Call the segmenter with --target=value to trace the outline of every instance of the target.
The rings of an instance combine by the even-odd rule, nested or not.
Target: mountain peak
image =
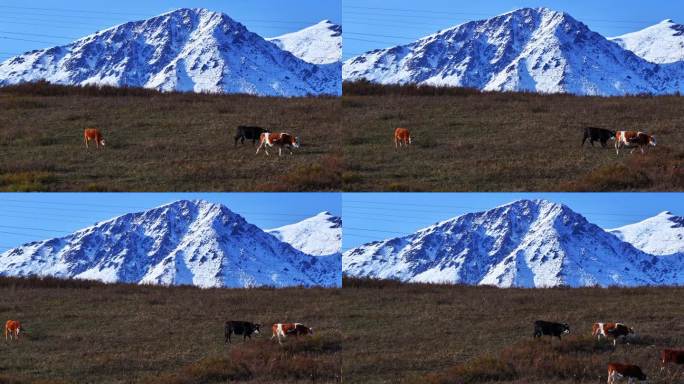
[[[117,282],[170,285],[194,285],[202,287],[232,287],[312,285],[339,286],[339,257],[316,257],[297,250],[233,213],[224,205],[202,200],[179,200],[145,211],[126,214],[77,231],[67,236],[26,244],[0,254],[0,275],[11,276],[37,275],[100,280],[106,282]]]
[[[336,254],[340,252],[342,240],[342,219],[334,215],[328,211],[323,211],[313,216],[296,223],[287,225],[280,227],[267,230],[267,232],[279,239],[291,245],[295,248],[307,254],[318,256]]]
[[[339,63],[341,59],[342,47],[342,27],[327,19],[298,31],[266,39],[280,48],[289,52],[305,61],[316,64],[326,64]]]
[[[74,85],[101,85],[150,88],[162,91],[182,91],[220,93],[243,93],[267,96],[302,96],[341,93],[341,81],[338,68],[320,66],[302,59],[270,43],[224,13],[211,11],[204,8],[181,8],[148,19],[128,22],[86,36],[66,45],[24,53],[0,62],[0,86],[42,80],[57,84]],[[328,29],[327,34],[335,34]]]

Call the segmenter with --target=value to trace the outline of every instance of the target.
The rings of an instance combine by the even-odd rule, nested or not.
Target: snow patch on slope
[[[316,24],[296,32],[265,39],[277,45],[280,48],[293,54],[303,60],[315,64],[328,64],[340,62],[342,53],[342,27],[328,20],[324,20]]]
[[[266,231],[282,241],[291,245],[296,249],[307,254],[318,256],[337,254],[340,252],[342,241],[342,222],[341,218],[337,217],[326,211],[297,223],[284,226],[278,228],[270,229]]]
[[[610,40],[618,44],[625,49],[633,52],[640,57],[651,62],[662,64],[678,62],[684,60],[684,25],[676,24],[672,20],[668,19],[639,31],[610,38]]]
[[[666,211],[640,222],[609,230],[608,231],[622,240],[627,242],[633,245],[637,248],[645,252],[656,255],[667,255],[679,253],[684,254],[684,217],[676,216],[671,213]]]

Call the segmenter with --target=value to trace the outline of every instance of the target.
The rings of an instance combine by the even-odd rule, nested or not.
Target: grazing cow
[[[225,331],[225,338],[224,343],[231,343],[231,335],[234,334],[243,336],[243,342],[249,337],[251,341],[251,334],[260,334],[260,330],[261,324],[248,322],[244,321],[226,321],[224,329]]]
[[[646,380],[646,376],[638,366],[634,365],[615,363],[608,363],[608,379],[607,383],[612,384],[616,383],[618,379],[628,378],[628,383],[633,383],[635,378],[636,379],[641,381]]]
[[[236,147],[238,140],[240,140],[242,145],[246,139],[251,140],[254,146],[260,138],[261,134],[266,132],[270,132],[270,130],[256,126],[241,126],[243,125],[237,127],[236,133],[234,139],[234,143]]]
[[[256,155],[263,146],[267,156],[269,155],[268,151],[268,147],[272,147],[276,145],[279,147],[279,156],[283,155],[282,154],[282,148],[287,147],[291,155],[292,153],[293,155],[292,148],[299,148],[299,138],[291,135],[287,133],[276,133],[265,132],[260,135],[260,144],[256,151]]]
[[[647,134],[643,132],[631,131],[617,131],[615,137],[615,144],[616,154],[619,155],[619,149],[623,147],[632,148],[629,154],[633,153],[636,148],[639,148],[642,154],[644,154],[644,148],[649,145],[656,146],[656,141],[655,137]]]
[[[4,331],[6,339],[15,339],[15,337],[18,341],[22,327],[19,321],[13,320],[8,320],[5,325],[5,331]]]
[[[547,335],[561,339],[561,335],[570,333],[570,329],[567,323],[558,323],[538,320],[534,322],[534,338],[541,337],[544,335]]]
[[[615,137],[615,131],[610,130],[601,128],[591,127],[586,127],[584,130],[584,134],[582,142],[582,147],[588,138],[592,147],[595,141],[600,141],[602,147],[605,148],[608,140]]]
[[[277,338],[278,342],[282,344],[281,338],[293,335],[297,337],[300,335],[313,335],[313,329],[305,326],[300,323],[275,323],[272,327],[272,335],[271,339]]]
[[[88,144],[90,140],[94,140],[97,148],[99,149],[100,146],[105,147],[105,141],[99,129],[95,128],[86,128],[84,131],[84,141],[86,148],[88,148]]]
[[[634,333],[633,329],[621,323],[615,323],[609,322],[607,323],[594,323],[592,327],[592,336],[596,337],[600,341],[601,337],[608,338],[613,338],[614,347],[618,338],[626,338],[630,334]]]
[[[663,369],[667,363],[684,364],[684,350],[665,349],[661,351],[661,362]]]
[[[411,135],[409,129],[405,128],[396,128],[394,132],[395,149],[399,148],[403,145],[408,148],[412,141]]]

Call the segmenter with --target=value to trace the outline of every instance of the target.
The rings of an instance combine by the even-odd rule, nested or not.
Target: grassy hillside
[[[403,86],[379,86],[366,83],[345,83],[343,100],[344,153],[346,166],[343,176],[345,190],[356,191],[597,191],[671,191],[684,189],[684,103],[684,97],[579,97],[568,95],[546,95],[519,93],[483,93],[468,89]],[[583,130],[587,125],[618,130],[642,130],[656,135],[659,144],[644,156],[623,151],[617,157],[611,140],[608,149],[601,148],[599,143],[593,148],[587,143],[584,148],[580,147]],[[397,127],[408,127],[412,132],[414,144],[410,151],[395,152],[392,131]]]
[[[28,330],[28,335],[18,342],[0,342],[0,383],[184,383],[220,383],[232,381],[251,383],[340,383],[341,336],[339,320],[341,291],[332,289],[200,289],[188,287],[165,288],[161,287],[118,285],[52,280],[27,280],[0,278],[0,320],[19,319]],[[224,345],[223,324],[227,319],[255,321],[265,324],[281,321],[298,321],[314,328],[315,336],[285,341],[285,347],[270,341],[270,325],[266,325],[266,333],[246,343],[234,337],[232,345]]]
[[[521,384],[566,383],[605,383],[607,379],[606,368],[608,362],[627,362],[640,365],[644,369],[652,384],[682,383],[684,369],[660,372],[658,358],[660,349],[664,347],[684,347],[684,309],[681,298],[684,294],[684,288],[613,288],[501,289],[490,287],[408,284],[386,281],[345,279],[343,293],[347,303],[340,319],[345,335],[343,355],[344,383],[423,383],[444,384],[508,382]],[[614,351],[611,343],[596,342],[590,336],[592,323],[598,321],[621,321],[635,328],[637,335],[628,345],[619,343]],[[572,333],[561,342],[547,338],[533,341],[533,322],[539,319],[568,322]]]
[[[180,93],[162,94],[151,90],[86,87],[67,87],[42,84],[28,84],[19,86],[0,88],[0,191],[243,191],[280,190],[303,191],[337,190],[341,188],[341,150],[338,141],[339,131],[340,99],[331,97],[309,98],[284,98]],[[237,125],[257,125],[293,133],[301,138],[302,146],[294,156],[283,157],[256,155],[251,143],[234,148],[233,136]],[[84,127],[98,127],[103,131],[107,145],[105,151],[86,150],[83,144]]]

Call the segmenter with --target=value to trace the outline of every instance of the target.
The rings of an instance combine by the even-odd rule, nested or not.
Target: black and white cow
[[[269,132],[271,130],[256,126],[241,126],[243,125],[237,127],[236,132],[234,139],[235,141],[235,145],[237,145],[238,140],[241,140],[241,144],[244,144],[245,139],[252,140],[254,146],[260,137],[262,133]]]
[[[247,338],[251,338],[251,334],[260,334],[260,330],[261,324],[248,322],[244,321],[226,321],[224,331],[225,329],[225,339],[224,343],[231,343],[231,335],[234,334],[243,336],[243,342]]]
[[[534,338],[541,337],[544,335],[547,335],[561,339],[561,335],[570,333],[570,329],[567,323],[558,323],[538,320],[534,322]]]
[[[595,141],[600,141],[602,147],[607,147],[607,141],[615,137],[616,133],[614,131],[602,128],[590,127],[586,127],[584,130],[584,134],[582,142],[582,147],[588,138],[592,146]]]

